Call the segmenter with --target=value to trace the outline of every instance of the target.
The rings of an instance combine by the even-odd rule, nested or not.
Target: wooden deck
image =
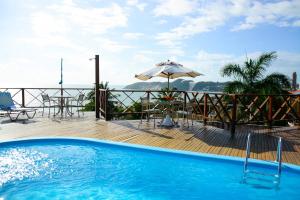
[[[248,126],[238,127],[236,133],[236,137],[231,140],[229,131],[210,126],[205,127],[201,124],[197,123],[192,127],[167,129],[159,128],[153,128],[153,123],[144,123],[139,127],[139,121],[112,121],[108,122],[101,120],[97,120],[92,116],[86,116],[82,118],[66,119],[61,120],[57,119],[50,119],[46,117],[37,117],[33,120],[25,122],[10,122],[5,119],[0,120],[0,140],[6,140],[20,138],[58,136],[96,138],[107,140],[130,143],[174,149],[215,154],[243,157],[245,156],[245,150],[247,133],[252,132],[253,136],[251,151],[251,157],[264,160],[275,160],[276,154],[277,140],[276,136],[282,136],[284,140],[283,145],[283,161],[286,162],[300,165],[300,127],[294,127],[277,128],[270,130],[255,126]]]

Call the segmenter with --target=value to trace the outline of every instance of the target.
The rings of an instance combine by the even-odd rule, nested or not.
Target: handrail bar
[[[193,93],[210,94],[226,95],[233,96],[233,95],[240,96],[300,96],[300,94],[264,94],[258,94],[260,95],[254,94],[250,94],[252,93],[246,94],[233,94],[221,92],[217,92],[203,91],[196,91],[178,90],[171,90],[168,92],[172,92],[189,93]],[[160,92],[163,90],[155,89],[157,90],[149,89],[109,89],[109,91],[114,92]],[[102,90],[107,90],[105,89],[99,89]]]
[[[278,176],[282,175],[281,174],[282,162],[282,139],[280,136],[278,142],[277,151],[276,162],[278,162]]]
[[[244,173],[246,173],[248,169],[248,160],[250,156],[251,142],[251,133],[249,133],[247,137],[246,153],[246,156],[244,164]]]
[[[199,91],[194,91],[176,90],[170,90],[170,92],[192,93],[211,94],[226,95],[233,96],[231,95],[242,96],[289,96],[296,97],[300,96],[300,94],[259,94],[261,95],[253,94],[232,94],[220,92]],[[126,89],[110,89],[107,91],[116,92],[161,92],[161,90],[148,90]],[[60,89],[62,88],[56,87],[1,87],[0,89]],[[65,87],[62,89],[78,89],[89,90],[94,89],[93,87],[87,88],[89,87]],[[106,89],[99,89],[102,90],[108,90]]]
[[[58,88],[50,87],[40,87],[42,88],[35,87],[37,88],[31,87],[22,87],[24,88],[20,87],[14,87],[10,88],[2,87],[0,89],[57,89],[62,90],[60,89],[62,88],[56,87]],[[62,89],[70,90],[74,90],[72,89],[76,90],[79,89],[88,90],[92,90],[95,88],[90,87],[92,88],[88,88],[84,87],[86,88],[74,87],[63,87]]]
[[[250,156],[251,137],[251,135],[249,132],[247,139],[246,155],[244,164],[243,179],[242,178],[243,183],[247,183],[246,180],[248,178],[247,175],[249,173],[253,174],[257,174],[267,176],[271,176],[275,178],[275,180],[273,180],[273,183],[275,183],[277,188],[279,187],[281,175],[282,165],[282,139],[280,136],[278,139],[277,151],[275,163],[276,161],[278,165],[277,168],[277,174],[270,174],[258,171],[252,170],[248,170],[248,160]]]

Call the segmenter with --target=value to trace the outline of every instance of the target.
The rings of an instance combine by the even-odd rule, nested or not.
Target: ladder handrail
[[[277,148],[277,151],[276,162],[278,162],[278,175],[279,177],[281,173],[282,163],[282,139],[283,138],[279,137]]]
[[[275,163],[276,161],[278,165],[277,168],[277,174],[265,174],[261,172],[256,171],[248,170],[248,159],[250,158],[251,148],[251,133],[249,133],[247,137],[246,150],[246,155],[244,164],[244,168],[243,181],[245,183],[247,178],[247,174],[250,173],[255,173],[265,175],[273,176],[277,179],[274,182],[276,185],[278,187],[280,183],[281,174],[282,164],[282,138],[280,137],[278,137],[278,141],[276,157]]]
[[[244,173],[247,171],[248,167],[248,159],[250,156],[251,142],[251,133],[249,133],[247,137],[246,152],[246,159],[244,165]]]

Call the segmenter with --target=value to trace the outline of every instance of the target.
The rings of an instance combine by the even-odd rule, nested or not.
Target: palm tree
[[[279,94],[284,93],[284,89],[290,88],[290,82],[288,77],[280,73],[273,73],[264,77],[264,73],[271,64],[271,62],[277,58],[276,52],[270,52],[268,53],[264,53],[260,55],[257,59],[246,59],[242,67],[238,64],[227,64],[221,71],[221,75],[224,77],[233,77],[234,81],[230,82],[225,85],[224,92],[230,93],[247,94]]]

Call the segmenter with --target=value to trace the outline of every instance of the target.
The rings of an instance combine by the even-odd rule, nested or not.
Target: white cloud
[[[118,53],[128,49],[134,48],[133,46],[125,44],[120,43],[107,38],[96,38],[93,40],[100,44],[98,44],[101,50],[102,51],[106,51],[114,53]]]
[[[34,33],[39,36],[57,34],[64,34],[68,32],[68,27],[66,21],[48,13],[40,11],[37,11],[31,15],[32,19],[32,28]]]
[[[208,62],[208,61],[211,62],[216,62],[218,63],[223,62],[227,62],[233,59],[234,57],[233,55],[229,54],[213,53],[209,53],[205,51],[202,50],[197,53],[196,57],[199,61]]]
[[[143,34],[145,33],[130,32],[126,32],[128,33],[124,33],[123,36],[125,39],[130,40],[135,40],[140,38],[145,35]]]
[[[52,35],[45,34],[47,35],[39,35],[34,37],[24,38],[20,38],[15,40],[21,43],[33,45],[43,47],[53,46],[58,47],[64,47],[68,48],[81,49],[81,47],[73,43],[71,40],[64,36],[56,35],[50,36]]]
[[[218,26],[222,25],[224,22],[224,18],[221,17],[223,16],[213,15],[215,16],[208,17],[188,18],[180,26],[173,29],[170,32],[160,33],[157,35],[157,39],[161,42],[160,43],[164,44],[168,46],[170,43],[174,43],[175,41],[179,41],[188,37],[194,35],[198,33],[208,32],[213,30]]]
[[[153,62],[153,59],[150,57],[140,52],[141,53],[136,53],[138,54],[134,55],[133,59],[135,63],[149,63]]]
[[[115,3],[108,7],[101,8],[93,7],[84,8],[79,6],[74,3],[65,3],[63,4],[53,5],[48,7],[48,11],[54,15],[60,16],[60,19],[64,19],[72,25],[76,26],[82,30],[89,33],[99,34],[106,33],[110,29],[120,27],[127,27],[127,15],[125,11],[122,7]]]
[[[169,21],[162,19],[164,20],[159,20],[157,23],[161,25],[165,24]]]
[[[300,67],[299,69],[300,63],[300,53],[295,53],[284,51],[279,51],[278,54],[278,58],[274,63],[274,69],[279,70],[282,72],[288,71],[290,74],[287,75],[291,75],[291,73],[290,72],[295,71],[299,74],[298,75],[300,74]]]
[[[144,10],[147,5],[146,3],[140,3],[139,0],[127,0],[127,4],[130,6],[133,6],[137,8],[138,10],[143,11],[144,11]]]
[[[39,57],[35,57],[28,58],[22,57],[18,57],[18,59],[10,58],[5,62],[0,63],[1,78],[0,82],[3,87],[42,87],[47,84],[49,84],[49,77],[53,77],[52,81],[56,82],[55,77],[59,80],[59,76],[55,76],[55,70],[48,71],[45,74],[45,69],[41,67],[41,63],[43,63],[42,59],[46,57],[40,55]],[[15,79],[12,79],[12,74]]]
[[[84,6],[69,0],[58,4],[43,5],[43,9],[37,5],[25,11],[29,14],[23,19],[22,23],[32,30],[20,38],[14,38],[16,50],[12,47],[10,51],[14,51],[14,56],[18,55],[18,62],[14,61],[14,57],[2,59],[0,63],[1,72],[5,71],[10,74],[15,74],[16,79],[12,80],[2,78],[0,84],[8,82],[10,87],[14,84],[21,84],[14,86],[40,87],[57,85],[59,77],[59,61],[60,57],[64,57],[65,83],[75,83],[80,84],[93,82],[94,76],[93,63],[87,60],[96,53],[101,52],[101,62],[110,64],[102,67],[106,73],[104,78],[109,79],[112,69],[107,69],[108,66],[119,72],[119,66],[109,60],[115,60],[109,56],[121,52],[134,47],[130,45],[110,39],[108,35],[116,28],[122,28],[127,26],[128,11],[115,3],[110,3],[106,6],[101,7],[95,6],[90,6],[87,2]],[[124,80],[111,78],[116,83]],[[24,62],[22,58],[28,58],[29,62]],[[36,74],[39,74],[39,78],[36,78]]]
[[[198,52],[194,58],[188,61],[183,61],[183,64],[194,69],[199,72],[204,74],[204,76],[201,76],[195,80],[199,81],[224,81],[224,78],[221,77],[220,72],[221,68],[226,64],[232,62],[236,62],[237,58],[233,55],[229,54],[217,53],[212,53],[202,50]]]
[[[222,81],[227,80],[220,76],[219,72],[221,67],[230,62],[243,62],[246,55],[239,55],[201,51],[195,52],[203,45],[196,39],[185,44],[184,40],[202,33],[209,32],[228,24],[235,30],[250,29],[265,23],[281,26],[300,26],[299,7],[297,1],[292,0],[288,1],[215,0],[193,1],[175,1],[170,7],[165,9],[165,13],[159,13],[159,7],[171,2],[157,0],[149,2],[146,8],[154,8],[144,13],[140,13],[137,6],[145,2],[138,0],[125,1],[118,4],[106,1],[77,1],[68,0],[61,2],[57,1],[48,3],[43,1],[27,7],[23,5],[24,12],[20,12],[19,18],[24,17],[15,26],[20,31],[16,34],[6,34],[10,29],[3,33],[2,40],[5,44],[11,41],[11,46],[7,45],[0,56],[0,71],[7,74],[14,74],[14,80],[2,76],[0,85],[17,86],[28,86],[39,87],[57,83],[59,79],[59,58],[64,57],[65,83],[79,82],[78,84],[94,82],[94,63],[87,60],[96,53],[100,53],[101,79],[115,84],[136,81],[133,77],[135,73],[144,71],[155,64],[168,59],[174,60],[205,74],[198,80],[215,80]],[[270,70],[277,71],[288,74],[298,69],[300,65],[300,53],[278,52],[279,59],[274,62]],[[260,52],[248,53],[248,57],[256,57]],[[153,13],[156,8],[156,16],[145,15]],[[151,4],[154,2],[159,2],[158,6]],[[213,43],[210,49],[217,48]],[[15,24],[11,18],[9,24]],[[283,46],[295,49],[287,44]],[[16,35],[23,35],[18,39]],[[155,41],[159,43],[159,46],[155,45]],[[166,32],[159,33],[162,29]],[[38,73],[40,78],[35,78]],[[135,12],[131,18],[131,12]],[[270,49],[270,45],[264,48]],[[14,57],[18,57],[16,63]],[[187,2],[186,6],[180,6],[182,5]],[[139,19],[132,19],[139,16]],[[127,71],[121,74],[120,71]]]
[[[197,54],[194,58],[188,61],[181,61],[185,66],[192,68],[205,75],[196,79],[196,81],[202,80],[207,81],[227,81],[232,79],[221,77],[220,70],[227,64],[232,63],[237,63],[243,65],[243,63],[247,57],[252,59],[256,59],[263,52],[251,52],[246,55],[238,55],[218,53],[212,53],[201,50]],[[298,68],[300,65],[300,53],[295,53],[279,51],[278,53],[278,59],[274,61],[271,65],[267,70],[266,74],[277,72],[282,73],[290,77],[292,72],[296,71],[299,75],[300,72]]]
[[[299,26],[298,22],[300,19],[300,0],[293,0],[291,1],[283,1],[266,3],[264,4],[258,1],[253,2],[251,5],[243,15],[245,16],[245,20],[239,25],[233,28],[233,30],[240,30],[249,29],[254,27],[259,24],[263,23],[267,23],[275,25],[280,27],[284,26]]]
[[[43,10],[33,11],[31,15],[31,23],[33,35],[30,37],[19,38],[19,41],[29,43],[40,46],[60,46],[64,47],[81,48],[76,44],[78,41],[72,41],[74,35],[82,35],[86,38],[92,39],[95,35],[104,34],[112,29],[127,26],[127,15],[124,9],[119,5],[114,3],[107,7],[100,8],[94,7],[81,7],[73,2],[72,0],[67,0],[63,2],[64,3],[47,6]]]
[[[173,3],[173,6],[179,9],[177,12],[178,15],[187,15],[179,25],[166,32],[158,33],[156,37],[158,43],[167,46],[172,46],[175,42],[179,46],[181,41],[185,39],[201,33],[213,31],[217,28],[226,24],[229,20],[234,19],[240,20],[240,23],[232,28],[233,31],[244,30],[253,28],[262,23],[266,23],[281,27],[292,26],[300,26],[300,0],[283,1],[263,3],[259,1],[243,0],[228,0],[224,1],[218,0],[206,1],[201,2],[201,6],[196,9],[198,10],[192,9],[191,10],[178,6],[179,3]],[[156,13],[156,15],[163,15],[163,10],[161,5],[160,12]],[[167,5],[170,1],[165,1],[162,5]],[[165,7],[164,12],[167,13],[168,11],[167,7]],[[170,8],[171,12],[172,16],[172,8]]]
[[[178,26],[174,28],[167,32],[157,33],[156,39],[159,44],[172,48],[175,46],[181,46],[181,41],[196,34],[207,32],[214,30],[215,28],[224,24],[229,15],[228,14],[229,10],[226,7],[225,2],[219,1],[211,3],[203,4],[200,9],[199,7],[197,13],[201,13],[196,16],[190,17],[185,17],[182,23]]]
[[[168,55],[172,57],[175,58],[179,56],[184,56],[185,54],[185,52],[179,47],[175,47],[173,48],[169,48],[166,52],[166,54],[170,54]]]
[[[293,26],[299,26],[300,28],[300,20],[295,21],[293,22]]]
[[[192,12],[196,10],[198,5],[197,1],[191,0],[161,0],[154,10],[154,14],[157,16],[180,16],[185,15]]]

